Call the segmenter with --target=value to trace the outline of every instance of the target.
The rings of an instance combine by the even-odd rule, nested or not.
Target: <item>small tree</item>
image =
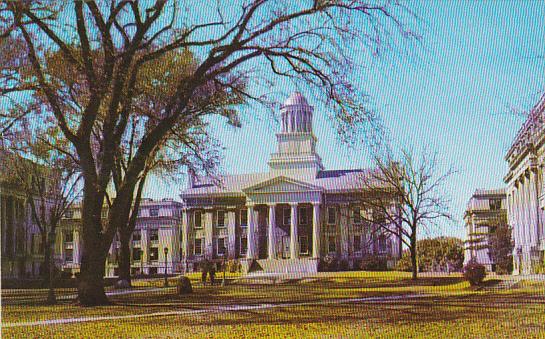
[[[425,152],[417,159],[412,152],[403,150],[398,158],[394,158],[391,151],[386,151],[374,157],[374,162],[376,169],[369,171],[360,177],[360,202],[368,213],[364,213],[364,218],[378,227],[381,231],[398,237],[402,243],[408,247],[411,255],[412,277],[417,280],[418,269],[417,250],[417,236],[422,228],[437,226],[440,219],[451,219],[449,211],[447,198],[442,190],[447,180],[453,172],[451,168],[439,173],[437,155]]]
[[[2,174],[7,177],[8,181],[16,182],[18,187],[25,195],[30,208],[32,219],[39,230],[41,237],[41,246],[44,250],[44,259],[42,270],[43,278],[49,289],[47,300],[48,304],[54,304],[56,300],[54,289],[55,272],[54,249],[57,227],[63,215],[79,195],[79,175],[72,162],[63,155],[48,147],[43,142],[37,141],[32,142],[29,136],[18,135],[16,139],[10,140],[2,139],[0,143],[1,164]],[[8,152],[6,145],[10,146]]]
[[[494,222],[489,226],[488,247],[490,258],[496,265],[496,272],[499,274],[510,274],[513,269],[513,259],[512,254],[514,246],[511,236],[511,229],[507,223],[507,218],[505,213],[501,213],[503,214]]]

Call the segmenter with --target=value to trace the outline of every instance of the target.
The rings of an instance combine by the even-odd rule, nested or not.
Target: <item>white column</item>
[[[275,259],[276,257],[276,229],[275,210],[275,206],[276,205],[273,204],[269,205],[269,214],[268,237],[268,258],[271,259]]]
[[[80,262],[80,242],[79,231],[78,229],[74,229],[73,234],[73,263],[75,264],[79,264]]]
[[[141,260],[143,261],[144,265],[147,265],[149,261],[149,242],[148,229],[144,228],[140,228],[141,235],[140,246],[142,253],[142,258]]]
[[[531,200],[530,189],[530,185],[528,177],[524,174],[523,176],[524,180],[524,195],[523,206],[525,214],[524,222],[525,236],[525,243],[528,247],[531,243],[531,213],[530,206]]]
[[[235,257],[236,253],[236,211],[234,210],[229,210],[227,213],[227,221],[228,241],[227,245],[228,257],[229,259],[233,259]]]
[[[293,203],[295,204],[290,204],[291,208],[291,219],[290,232],[291,230],[290,239],[290,258],[293,259],[297,259],[299,256],[299,251],[298,228],[298,224],[297,220],[298,216],[297,211],[297,203]]]
[[[537,192],[537,176],[534,169],[530,169],[530,175],[529,186],[530,198],[529,205],[531,218],[530,219],[531,223],[530,226],[531,244],[534,246],[538,244],[539,238],[539,231],[540,225],[538,211],[539,213],[539,207],[538,200],[539,198]]]
[[[348,204],[342,204],[340,207],[340,220],[339,224],[340,232],[340,254],[342,258],[346,258],[348,255],[349,240],[348,233],[350,215],[349,212]]]
[[[247,235],[247,258],[250,259],[255,259],[256,255],[255,246],[255,221],[254,206],[252,205],[248,205],[247,208],[248,217],[247,215],[248,222]]]
[[[320,204],[318,203],[313,203],[313,238],[312,245],[313,243],[312,253],[312,257],[315,258],[319,258],[320,256],[320,227],[321,223],[320,214]]]
[[[213,255],[215,250],[213,247],[213,235],[214,229],[213,231],[214,223],[213,221],[214,217],[214,212],[211,210],[206,210],[204,215],[205,217],[204,234],[205,232],[205,247],[204,251],[205,255],[205,258],[210,259],[211,259]]]
[[[190,212],[187,208],[183,211],[182,218],[182,254],[186,260],[189,258],[190,254],[189,242],[190,230],[190,222],[189,218],[190,216]],[[185,266],[185,261],[184,264]]]

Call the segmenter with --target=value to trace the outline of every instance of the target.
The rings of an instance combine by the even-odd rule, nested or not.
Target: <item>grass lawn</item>
[[[116,304],[105,307],[83,308],[64,301],[55,306],[45,306],[28,295],[45,296],[44,291],[2,291],[2,324],[57,319],[104,316],[139,315],[160,312],[164,314],[132,319],[115,319],[76,323],[2,328],[2,338],[45,337],[208,337],[212,336],[225,337],[345,337],[443,337],[448,336],[453,338],[484,337],[545,337],[545,283],[522,282],[510,290],[494,291],[474,290],[458,276],[426,276],[413,283],[408,274],[396,272],[344,272],[339,273],[321,273],[314,279],[277,285],[254,285],[202,286],[198,281],[198,275],[191,275],[195,293],[183,297],[175,296],[174,288],[157,289],[163,282],[159,280],[135,282],[139,289],[150,289],[145,293],[119,295],[109,298]],[[338,299],[400,296],[404,295],[421,296],[417,298],[340,302]],[[244,309],[221,310],[221,307],[245,307]],[[69,295],[75,291],[63,290],[60,294]],[[266,305],[260,308],[246,308],[253,305]]]

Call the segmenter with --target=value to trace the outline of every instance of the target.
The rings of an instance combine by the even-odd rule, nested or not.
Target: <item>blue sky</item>
[[[424,147],[439,152],[443,169],[452,164],[458,171],[451,179],[447,188],[452,198],[451,210],[456,220],[452,223],[446,223],[438,230],[428,235],[445,234],[463,237],[463,213],[466,202],[476,188],[501,188],[507,168],[503,157],[523,120],[507,113],[511,106],[525,110],[530,109],[545,88],[545,1],[425,1],[412,4],[421,21],[422,45],[407,58],[394,53],[385,56],[368,68],[356,71],[354,75],[360,88],[371,95],[373,107],[379,112],[395,143],[402,146],[418,149]],[[267,159],[276,146],[275,133],[280,127],[270,116],[258,114],[256,118],[245,118],[243,129],[235,129],[222,123],[214,123],[215,134],[225,147],[222,168],[223,173],[239,173],[267,171]],[[319,140],[318,150],[327,169],[367,167],[369,163],[364,152],[355,151],[340,143],[331,124],[327,122],[322,107],[316,106],[314,117],[315,133]],[[150,182],[147,195],[154,198],[177,197],[184,183],[173,184],[156,179]]]

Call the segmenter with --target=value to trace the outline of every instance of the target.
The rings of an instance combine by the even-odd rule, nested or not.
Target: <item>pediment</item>
[[[274,178],[270,179],[243,189],[243,192],[247,193],[268,193],[291,192],[300,192],[321,191],[323,187],[316,186],[307,182],[302,181],[287,177],[283,176],[279,176]]]

